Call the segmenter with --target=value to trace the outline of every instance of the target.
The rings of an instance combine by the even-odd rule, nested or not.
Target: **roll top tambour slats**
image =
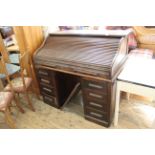
[[[48,36],[48,37],[43,46],[37,53],[34,60],[36,64],[39,64],[51,67],[71,69],[78,72],[91,74],[96,75],[94,74],[101,76],[105,74],[106,75],[110,75],[111,69],[113,64],[112,63],[119,49],[121,37],[107,37],[105,36],[101,37],[88,36],[90,37],[84,36],[65,36],[61,35],[57,36],[56,35],[52,36]]]

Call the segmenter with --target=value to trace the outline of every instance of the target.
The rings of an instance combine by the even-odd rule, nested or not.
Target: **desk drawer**
[[[108,116],[106,112],[99,111],[91,108],[85,108],[84,111],[85,111],[85,115],[99,120],[104,121],[108,121]]]
[[[44,102],[52,106],[58,107],[59,106],[57,102],[56,97],[51,96],[43,94],[43,98]]]
[[[51,78],[40,77],[38,78],[40,85],[43,85],[51,87],[55,87],[54,80]]]
[[[85,88],[96,90],[101,91],[106,93],[107,91],[107,83],[105,82],[100,82],[89,80],[82,79],[82,87]]]
[[[54,77],[55,73],[54,75],[54,72],[46,69],[41,69],[43,68],[39,69],[41,68],[37,69],[37,74],[39,77],[43,77],[50,78]]]
[[[98,91],[91,89],[83,89],[83,94],[85,98],[89,99],[90,98],[100,101],[106,101],[107,99],[107,94],[103,93],[102,91]]]
[[[51,80],[46,78],[41,77],[40,79],[39,77],[40,83],[41,83],[45,84],[50,85],[52,84]]]
[[[108,111],[108,107],[107,100],[103,100],[101,101],[91,98],[86,98],[84,99],[85,107],[89,107],[94,109],[106,112]]]
[[[42,84],[40,88],[41,90],[41,94],[55,95],[55,90],[56,89],[52,88],[46,86],[42,86]]]
[[[38,75],[43,76],[49,76],[50,74],[50,72],[48,70],[44,69],[38,69],[37,71]]]

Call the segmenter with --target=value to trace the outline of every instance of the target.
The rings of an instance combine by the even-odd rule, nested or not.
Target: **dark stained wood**
[[[75,86],[78,82],[78,77],[72,75],[60,73],[61,72],[56,72],[56,77],[57,91],[58,100],[61,107],[63,105],[70,94]]]
[[[56,97],[54,96],[46,95],[48,94],[43,94],[43,98],[44,102],[54,107],[59,108],[59,104],[56,102],[58,102]]]
[[[123,38],[123,40],[121,36],[105,36],[99,37],[95,36],[86,36],[52,35],[54,36],[49,36],[39,50],[35,53],[34,58],[35,65],[41,92],[46,103],[58,108],[62,107],[65,102],[73,91],[73,88],[80,82],[81,86],[84,105],[84,112],[85,118],[93,122],[109,127],[113,119],[115,104],[115,83],[117,76],[121,69],[127,57],[127,37]]]
[[[102,77],[111,78],[110,75],[111,77],[112,71],[114,75],[115,71],[112,70],[113,66],[113,63],[116,67],[118,64],[114,62],[115,57],[117,57],[119,52],[120,44],[121,37],[105,37],[107,36],[102,37],[72,36],[49,36],[42,47],[35,55],[34,60],[35,64],[41,64],[45,66],[50,66],[59,69],[70,70],[74,72],[82,73]],[[124,52],[124,56],[123,56],[120,61],[125,58],[125,56],[127,53],[126,49],[120,50]]]
[[[103,119],[103,121],[107,121],[108,123],[108,117],[107,112],[103,111],[100,111],[93,108],[87,107],[85,109],[85,115],[98,119],[102,121]]]
[[[77,83],[71,92],[70,95],[69,95],[61,108],[62,110],[64,108],[75,95],[77,95],[80,90],[80,83]]]
[[[73,75],[63,74],[59,72],[54,72],[50,70],[44,69],[37,69],[37,76],[40,88],[40,91],[43,96],[44,101],[49,104],[55,107],[60,108],[64,103],[71,92],[73,88],[74,88],[78,81],[76,77],[71,76]]]
[[[97,110],[104,111],[106,112],[108,109],[108,104],[107,100],[100,100],[100,101],[93,98],[84,98],[85,107],[90,107]]]
[[[95,99],[101,101],[106,99],[107,97],[107,93],[109,92],[105,91],[106,92],[99,91],[92,89],[83,89],[84,94],[86,97]]]
[[[111,91],[111,84],[110,82],[100,81],[98,79],[98,81],[90,79],[89,80],[84,78],[82,80],[82,92],[84,104],[84,108],[85,118],[92,121],[105,126],[107,127],[110,125],[111,121],[111,115],[110,117],[111,111],[111,99],[110,101],[111,96],[111,92],[108,91]],[[96,115],[99,114],[104,113],[104,117],[102,117],[98,118],[92,115],[91,114],[89,110],[89,114],[87,109],[95,110]]]
[[[102,82],[92,80],[88,80],[84,78],[82,80],[82,87],[87,89],[100,90],[98,91],[106,92],[107,90],[107,83],[102,81]]]

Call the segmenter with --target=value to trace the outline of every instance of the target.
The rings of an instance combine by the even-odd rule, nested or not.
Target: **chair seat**
[[[13,88],[14,91],[18,93],[24,92],[25,90],[22,79],[21,77],[16,77],[18,78],[15,78],[12,80],[11,81]],[[32,82],[32,78],[26,77],[24,77],[24,78],[26,89],[29,87]],[[8,84],[5,88],[6,91],[11,91],[11,89],[9,85]]]
[[[154,51],[150,49],[145,49],[137,48],[135,49],[130,51],[130,56],[139,57],[151,59],[153,58],[153,55]]]
[[[13,98],[13,93],[11,92],[0,92],[0,111],[4,111],[5,109],[11,101]]]

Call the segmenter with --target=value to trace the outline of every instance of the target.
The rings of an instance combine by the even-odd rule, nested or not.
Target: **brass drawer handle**
[[[89,102],[89,104],[94,106],[102,108],[102,105],[92,102]]]
[[[50,81],[49,81],[45,79],[42,79],[41,77],[41,81],[45,83],[50,84]]]
[[[44,98],[52,102],[53,102],[53,99],[46,96],[44,96]]]
[[[48,73],[43,71],[39,71],[39,74],[44,75],[48,75]]]
[[[44,87],[43,90],[47,91],[51,93],[52,91],[52,90]]]
[[[98,117],[102,118],[102,115],[100,114],[98,114],[94,112],[90,112],[90,114],[95,116]]]
[[[89,83],[88,86],[91,87],[101,89],[104,87],[102,86],[91,83]]]
[[[93,93],[89,93],[89,95],[97,98],[103,98],[101,97],[103,96],[99,95]]]

